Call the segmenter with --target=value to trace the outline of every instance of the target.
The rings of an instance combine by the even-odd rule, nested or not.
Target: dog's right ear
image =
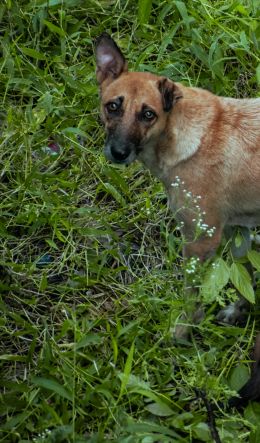
[[[162,102],[164,111],[169,112],[177,101],[181,98],[182,98],[182,94],[180,90],[176,84],[170,80],[166,78],[163,77],[163,78],[159,80],[158,85],[159,90],[162,96]]]
[[[127,71],[127,63],[121,51],[115,42],[107,33],[103,33],[96,41],[96,50],[95,50],[97,66],[96,71],[96,75],[99,85],[103,83],[104,80],[108,79],[111,81],[117,78],[122,72]]]

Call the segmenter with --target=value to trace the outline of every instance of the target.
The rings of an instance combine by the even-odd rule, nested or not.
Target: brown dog
[[[97,40],[96,50],[97,68],[96,72],[101,94],[102,108],[101,112],[107,135],[105,146],[106,157],[114,163],[128,164],[137,159],[142,161],[163,183],[168,194],[170,204],[181,224],[186,243],[184,253],[186,257],[196,256],[203,260],[213,255],[220,242],[223,229],[226,225],[257,226],[260,222],[260,99],[238,99],[219,97],[205,90],[195,88],[185,87],[166,78],[143,72],[128,72],[126,60],[114,41],[106,33]]]
[[[181,224],[186,243],[184,254],[187,257],[195,256],[203,260],[213,255],[220,242],[221,236],[225,225],[255,226],[260,224],[260,99],[237,99],[218,97],[205,90],[185,87],[166,78],[143,72],[128,72],[126,60],[118,47],[108,34],[102,34],[96,44],[97,75],[102,101],[101,112],[107,135],[105,146],[105,156],[114,163],[128,164],[137,159],[141,160],[163,183],[168,194],[170,204]],[[229,406],[244,406],[250,399],[259,401],[260,383],[260,341],[258,337],[255,350],[255,362],[250,380],[239,392],[240,398],[230,400]]]

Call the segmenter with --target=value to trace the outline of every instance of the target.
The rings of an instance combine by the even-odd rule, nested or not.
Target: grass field
[[[236,289],[253,301],[259,291],[260,254],[256,250],[238,262],[233,259],[229,245],[224,242],[217,258],[218,266],[198,267],[195,276],[207,315],[200,325],[194,326],[191,342],[174,343],[173,332],[179,317],[196,302],[184,300],[184,279],[187,271],[181,259],[182,241],[173,216],[167,208],[166,198],[162,185],[137,163],[127,168],[116,167],[106,162],[102,150],[104,135],[99,119],[99,103],[92,43],[105,30],[114,37],[128,57],[130,69],[145,70],[168,76],[187,85],[206,87],[218,94],[239,97],[259,97],[260,75],[260,0],[189,0],[185,1],[131,0],[2,0],[0,7],[1,84],[0,217],[0,343],[1,347],[0,442],[38,443],[87,442],[151,443],[160,442],[212,442],[206,408],[200,392],[214,405],[220,402],[224,405],[249,376],[250,352],[260,323],[257,303],[244,327],[219,325],[213,318],[219,308],[237,297]],[[215,416],[221,442],[260,442],[260,405],[255,403],[239,413],[217,406]],[[245,265],[249,259],[255,268],[256,286],[254,291]],[[238,231],[235,241],[238,245],[241,237]]]

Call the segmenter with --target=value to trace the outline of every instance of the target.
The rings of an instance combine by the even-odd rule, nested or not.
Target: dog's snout
[[[129,164],[133,162],[136,158],[136,148],[132,141],[119,135],[115,136],[115,135],[110,136],[109,134],[105,143],[105,147],[104,151],[106,158],[114,163],[123,164]]]
[[[115,160],[119,162],[122,162],[127,159],[130,153],[130,149],[128,148],[122,148],[115,146],[117,145],[113,145],[110,147],[111,153],[112,155]]]

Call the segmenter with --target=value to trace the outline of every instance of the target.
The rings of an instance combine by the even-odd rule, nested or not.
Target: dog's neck
[[[165,187],[169,186],[169,179],[171,182],[171,177],[174,177],[174,170],[181,162],[189,160],[198,150],[201,144],[201,140],[203,136],[203,125],[193,124],[192,120],[185,115],[185,112],[182,112],[182,106],[178,103],[175,108],[169,115],[167,128],[167,132],[163,132],[160,137],[155,140],[157,141],[149,141],[144,150],[140,153],[138,157],[151,172],[164,183]]]
[[[205,134],[205,127],[210,128],[218,112],[222,112],[220,102],[218,97],[213,98],[218,105],[214,107],[208,99],[210,93],[194,88],[187,88],[180,85],[184,97],[180,99],[169,113],[166,126],[160,137],[154,141],[150,141],[145,147],[144,152],[140,153],[139,158],[151,171],[157,177],[163,182],[166,187],[170,185],[172,178],[176,175],[175,171],[180,163],[192,161],[193,156],[203,148],[204,139],[207,134]]]

